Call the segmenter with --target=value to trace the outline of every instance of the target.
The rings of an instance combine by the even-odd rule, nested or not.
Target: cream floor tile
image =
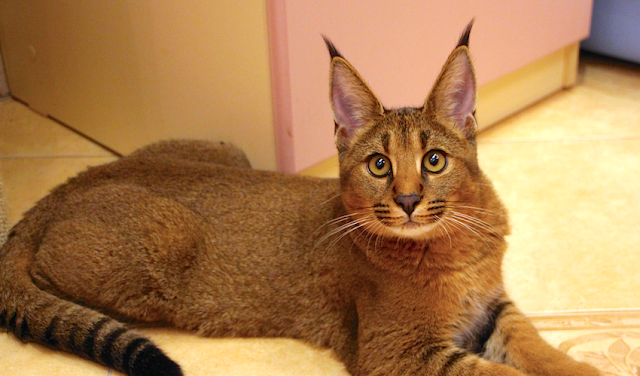
[[[186,375],[193,376],[226,376],[267,375],[282,376],[297,375],[320,376],[348,376],[343,364],[339,362],[331,350],[317,348],[296,340],[286,339],[219,339],[198,337],[194,335],[166,329],[146,329],[142,331],[161,347],[172,359],[179,363]]]
[[[531,315],[530,317],[544,339],[555,347],[578,360],[587,362],[603,371],[605,376],[635,376],[640,374],[640,310],[625,310],[623,311],[608,311],[572,312],[551,314]]]
[[[22,217],[24,212],[34,205],[36,201],[45,196],[50,190],[88,167],[115,161],[117,157],[110,157],[78,158],[0,158],[0,176],[4,182],[10,226],[14,224]]]
[[[640,64],[621,61],[595,55],[590,55],[586,54],[580,66],[582,81],[583,84],[603,92],[609,93],[610,95],[628,99],[635,102],[640,101]]]
[[[0,101],[0,156],[114,156],[110,152],[53,121],[34,112],[24,105],[13,100]]]
[[[608,140],[573,142],[488,143],[480,144],[479,156],[484,170],[491,178],[509,210],[512,223],[512,234],[509,238],[510,248],[504,263],[505,278],[509,291],[525,312],[544,311],[640,307],[640,276],[638,272],[640,233],[637,226],[640,221],[640,138],[625,140]]]
[[[73,355],[57,351],[51,350],[43,346],[32,344],[26,344],[21,342],[11,335],[4,333],[0,333],[0,373],[4,376],[107,376],[107,368],[92,362],[85,360]]]
[[[492,141],[501,141],[505,142],[527,140],[536,140],[541,141],[563,139],[573,140],[603,138],[621,138],[634,137],[640,135],[640,101],[631,101],[627,99],[622,99],[586,86],[579,86],[570,90],[562,91],[522,112],[481,133],[478,138],[479,142]]]
[[[503,142],[528,140],[587,139],[601,138],[614,139],[640,136],[640,66],[629,65],[610,61],[600,62],[588,57],[581,64],[580,84],[568,90],[564,90],[536,104],[522,112],[482,132],[478,138],[479,142],[499,140]]]

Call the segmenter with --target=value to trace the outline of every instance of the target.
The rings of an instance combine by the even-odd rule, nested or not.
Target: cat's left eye
[[[435,150],[431,150],[424,155],[422,164],[424,169],[429,172],[435,174],[440,173],[446,169],[447,165],[447,160],[446,156],[443,151]]]

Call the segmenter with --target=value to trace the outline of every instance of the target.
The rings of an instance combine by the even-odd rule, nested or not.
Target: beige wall
[[[270,85],[266,13],[264,0],[219,1],[201,0],[180,1],[142,0],[46,0],[0,0],[1,40],[12,94],[37,110],[52,116],[119,152],[125,154],[142,145],[159,139],[191,137],[234,142],[246,151],[255,168],[275,169],[275,147]]]

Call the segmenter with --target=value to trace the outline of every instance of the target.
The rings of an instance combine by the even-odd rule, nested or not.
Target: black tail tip
[[[475,20],[475,18],[473,18],[466,27],[461,36],[458,43],[458,47],[464,46],[468,48],[469,46],[469,39],[471,30]]]
[[[131,376],[183,376],[180,366],[168,357],[158,348],[152,345],[143,349],[141,353],[137,356],[134,364],[131,370]]]
[[[331,58],[332,59],[336,57],[344,58],[340,53],[335,46],[331,41],[326,35],[322,35],[323,38],[326,44],[330,54]]]

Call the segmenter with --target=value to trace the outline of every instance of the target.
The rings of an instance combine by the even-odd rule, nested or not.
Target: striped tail
[[[38,243],[46,224],[41,216],[27,215],[32,221],[24,220],[15,227],[6,243],[0,251],[0,327],[6,328],[24,342],[36,342],[52,348],[66,351],[97,362],[132,376],[181,376],[182,372],[179,366],[169,358],[150,340],[116,320],[93,310],[63,299],[39,289],[33,282],[29,274]],[[46,206],[47,202],[41,202],[40,207]]]

